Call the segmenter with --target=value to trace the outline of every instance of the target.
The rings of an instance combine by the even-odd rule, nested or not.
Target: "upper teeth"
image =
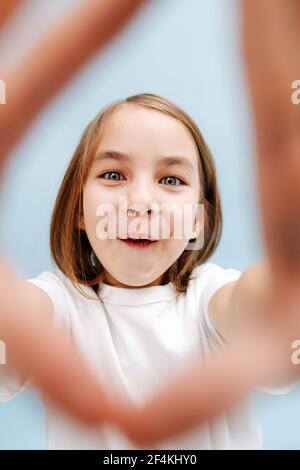
[[[140,238],[134,238],[130,237],[129,239],[138,240],[147,240],[150,241],[148,239]]]

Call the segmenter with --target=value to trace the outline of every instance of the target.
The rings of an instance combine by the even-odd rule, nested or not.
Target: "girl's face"
[[[189,132],[180,121],[159,111],[147,109],[137,105],[125,104],[115,111],[106,125],[83,191],[83,219],[79,227],[85,229],[92,248],[104,268],[106,283],[119,287],[142,287],[160,285],[164,273],[179,257],[186,247],[190,239],[198,236],[200,227],[199,220],[195,218],[200,188],[198,169],[198,151],[193,139]],[[143,247],[132,245],[122,240],[129,237],[153,238],[158,239]],[[192,217],[183,218],[184,205],[194,212]],[[134,206],[136,211],[130,211]]]

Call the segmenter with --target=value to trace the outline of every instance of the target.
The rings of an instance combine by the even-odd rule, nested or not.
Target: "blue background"
[[[256,188],[253,131],[239,41],[239,4],[232,0],[157,0],[148,4],[119,36],[91,61],[44,110],[15,152],[7,173],[1,199],[1,244],[11,264],[19,274],[27,278],[36,277],[41,271],[52,268],[49,251],[49,224],[54,201],[62,178],[84,127],[104,105],[116,99],[143,92],[157,93],[182,106],[197,122],[213,153],[216,164],[223,205],[224,225],[222,240],[212,260],[224,267],[233,267],[242,270],[265,255],[261,236]],[[46,449],[47,445],[45,408],[36,390],[30,389],[9,402],[0,405],[0,449]],[[277,396],[261,393],[254,396],[255,406],[263,429],[264,449],[300,449],[300,426],[299,422],[300,390],[298,385],[289,394]],[[2,49],[8,42],[15,52],[9,57],[15,59],[29,49],[42,32],[58,18],[84,0],[32,0],[29,4],[33,9],[31,15],[26,7],[3,34]],[[14,31],[22,34],[21,20],[26,40],[13,45]],[[36,27],[29,27],[33,21]]]

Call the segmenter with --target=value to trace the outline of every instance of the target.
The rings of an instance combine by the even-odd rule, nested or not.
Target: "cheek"
[[[86,185],[83,194],[83,215],[85,227],[89,239],[94,239],[96,235],[96,226],[98,218],[97,213],[98,208],[102,201],[102,196],[101,192],[97,186],[97,185],[91,183]]]
[[[113,191],[112,187],[109,188],[104,186],[96,179],[86,184],[83,194],[83,204],[85,212],[90,214],[91,212],[96,215],[97,208],[101,207],[103,204],[105,211],[105,207],[111,207],[116,208],[118,205],[119,196],[117,192]]]
[[[107,193],[106,191],[99,187],[99,184],[92,184],[87,185],[83,194],[83,209],[85,228],[88,235],[89,239],[99,242],[103,241],[108,235],[103,235],[109,231],[114,238],[117,228],[117,222],[118,218],[116,208],[112,199]]]
[[[95,219],[96,215],[97,207],[99,203],[99,199],[97,195],[97,192],[92,190],[88,188],[84,191],[83,198],[83,211],[85,223],[86,227],[90,225],[91,221]]]
[[[171,240],[162,241],[161,249],[159,255],[158,259],[166,264],[166,269],[178,260],[181,255],[184,251],[187,245],[187,241],[186,241],[182,239],[169,239]]]
[[[174,238],[178,240],[189,239],[194,223],[197,211],[197,203],[191,199],[187,199],[185,203],[175,204],[171,205],[165,208],[162,219],[163,223],[163,228],[166,234],[169,228],[171,238]]]

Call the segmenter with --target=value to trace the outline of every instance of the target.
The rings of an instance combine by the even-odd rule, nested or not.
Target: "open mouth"
[[[118,239],[121,241],[125,243],[129,246],[137,248],[144,248],[148,247],[153,244],[157,243],[158,240],[153,241],[148,239],[138,239],[129,238],[125,239]]]

